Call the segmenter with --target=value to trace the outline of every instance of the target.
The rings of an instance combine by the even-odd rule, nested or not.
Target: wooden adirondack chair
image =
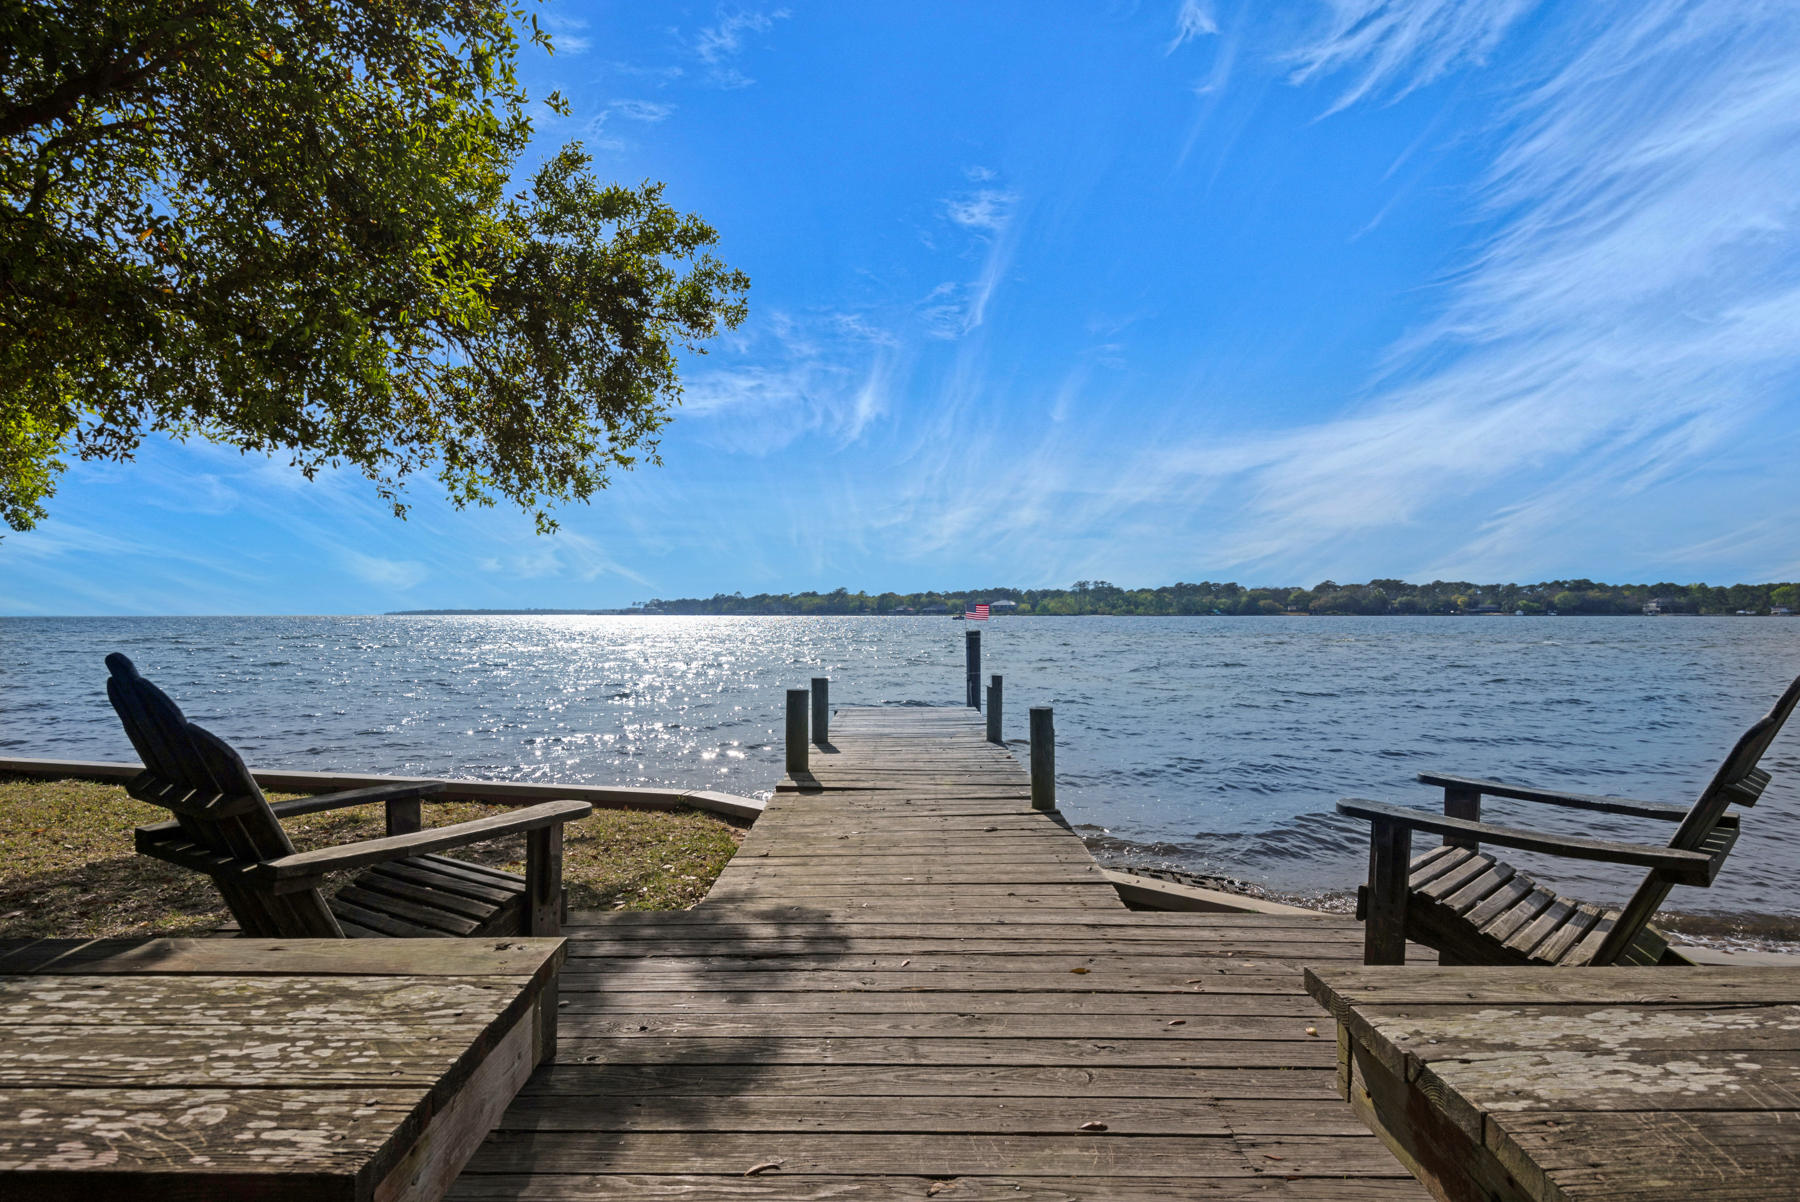
[[[1444,789],[1444,817],[1357,798],[1338,801],[1338,812],[1372,822],[1369,883],[1359,891],[1358,917],[1365,920],[1365,964],[1403,964],[1408,939],[1437,949],[1445,964],[1560,965],[1685,963],[1649,921],[1675,884],[1710,885],[1739,835],[1739,822],[1730,805],[1753,806],[1771,779],[1758,763],[1800,699],[1800,678],[1795,678],[1774,706],[1739,739],[1693,807],[1516,786],[1434,773],[1419,773],[1419,781]],[[1482,842],[1565,857],[1628,864],[1648,869],[1644,882],[1622,909],[1606,909],[1555,893],[1478,848]],[[1675,823],[1675,834],[1664,847],[1556,835],[1480,822],[1483,795]],[[1444,844],[1413,858],[1410,845],[1415,830],[1444,836]]]
[[[107,655],[109,697],[146,769],[126,787],[132,797],[173,811],[175,820],[136,829],[136,850],[212,877],[245,935],[263,937],[419,937],[557,934],[564,904],[561,874],[563,824],[591,814],[591,804],[572,800],[546,802],[503,815],[426,830],[421,828],[420,800],[443,788],[440,782],[405,782],[270,804],[236,752],[220,738],[187,720],[169,696],[143,677],[123,653]],[[296,854],[278,818],[377,802],[387,805],[387,838]],[[526,878],[432,853],[522,832],[529,836]],[[317,887],[326,874],[365,868],[365,872],[328,901]]]

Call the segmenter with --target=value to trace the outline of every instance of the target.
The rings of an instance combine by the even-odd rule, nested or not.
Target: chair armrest
[[[1422,772],[1416,775],[1420,782],[1431,786],[1466,790],[1487,796],[1551,804],[1575,808],[1640,817],[1661,819],[1679,822],[1690,812],[1686,807],[1615,797],[1511,785],[1495,781]]]
[[[373,786],[334,793],[324,794],[269,804],[277,819],[373,803],[424,797],[440,792],[447,786],[442,781],[407,781]]]
[[[1338,801],[1336,811],[1347,816],[1476,841],[1571,858],[1629,864],[1651,869],[1675,883],[1710,885],[1718,866],[1713,856],[1701,852],[1558,835],[1462,819],[1445,817],[1406,807],[1394,806],[1367,800],[1346,798]]]
[[[411,781],[392,783],[268,804],[276,819],[366,804],[424,797],[442,791],[447,785],[438,781]],[[140,836],[140,853],[145,839],[153,842],[178,835],[182,829],[178,821],[169,820],[136,828]]]
[[[590,802],[564,800],[543,803],[513,812],[445,826],[296,854],[262,862],[247,870],[246,876],[278,893],[309,887],[325,874],[455,848],[508,835],[561,825],[588,816],[593,808]]]

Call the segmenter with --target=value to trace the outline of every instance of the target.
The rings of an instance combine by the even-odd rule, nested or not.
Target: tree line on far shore
[[[1421,585],[1396,579],[1378,579],[1356,585],[1325,580],[1312,587],[1245,588],[1235,583],[1185,582],[1153,588],[1123,588],[1104,581],[1077,581],[1070,588],[1028,589],[996,587],[943,592],[870,593],[839,588],[829,592],[717,594],[709,598],[656,599],[633,606],[633,612],[700,615],[866,615],[962,613],[968,605],[985,602],[994,606],[994,614],[1171,616],[1182,615],[1329,615],[1542,614],[1580,615],[1769,613],[1800,610],[1800,582],[1715,585],[1662,583],[1613,585],[1582,579],[1548,581],[1534,584],[1479,584],[1463,581],[1435,581]]]

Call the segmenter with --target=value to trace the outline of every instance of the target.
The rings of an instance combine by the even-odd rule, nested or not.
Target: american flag
[[[987,620],[990,615],[990,606],[986,602],[974,605],[966,610],[964,617],[968,620]]]

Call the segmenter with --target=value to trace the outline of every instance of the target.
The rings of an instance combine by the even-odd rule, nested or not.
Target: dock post
[[[824,746],[829,743],[829,677],[812,677],[811,683],[812,725],[811,740],[815,745]]]
[[[991,743],[1003,745],[1004,741],[1001,730],[1003,701],[1002,676],[994,673],[990,678],[987,694],[987,740]]]
[[[1056,807],[1054,727],[1052,706],[1035,706],[1030,708],[1030,787],[1032,806],[1039,810],[1052,810]]]
[[[786,770],[789,777],[796,777],[808,773],[808,689],[788,689],[786,696]]]
[[[981,709],[979,680],[981,652],[980,647],[981,632],[977,629],[969,629],[965,631],[966,672],[966,705],[977,710]]]

